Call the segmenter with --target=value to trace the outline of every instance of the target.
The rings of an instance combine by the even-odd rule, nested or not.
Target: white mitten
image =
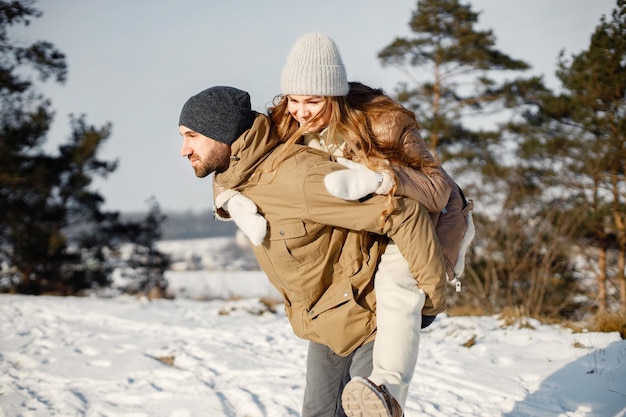
[[[373,193],[380,194],[386,194],[390,191],[394,184],[394,179],[388,172],[382,171],[374,171],[363,165],[344,158],[338,158],[336,161],[349,168],[345,170],[335,171],[325,176],[324,181],[326,188],[331,195],[347,200],[357,200]]]
[[[265,218],[257,212],[257,206],[252,200],[236,191],[230,198],[221,204],[221,208],[227,211],[236,224],[255,246],[259,245],[263,242],[267,229],[267,222]]]

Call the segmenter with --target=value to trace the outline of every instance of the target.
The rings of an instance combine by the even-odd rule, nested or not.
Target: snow
[[[215,271],[215,264],[210,271],[167,271],[174,299],[149,300],[144,297],[118,296],[113,298],[0,295],[0,417],[86,416],[91,417],[299,416],[304,389],[307,342],[293,335],[280,303],[270,307],[259,300],[277,298],[261,271]],[[408,398],[406,416],[459,417],[473,416],[538,417],[626,416],[626,342],[616,333],[575,332],[556,325],[547,325],[531,320],[506,327],[499,317],[449,317],[442,314],[422,335],[418,363]]]

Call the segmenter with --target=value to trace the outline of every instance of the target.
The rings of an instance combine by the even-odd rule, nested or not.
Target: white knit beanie
[[[349,87],[345,68],[341,59],[337,46],[331,38],[321,33],[310,33],[298,39],[292,48],[281,76],[281,94],[290,95],[344,96],[348,94]]]

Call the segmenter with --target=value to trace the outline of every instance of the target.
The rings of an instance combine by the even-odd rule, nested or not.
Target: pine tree
[[[131,251],[123,261],[125,267],[121,272],[121,277],[126,283],[119,286],[125,293],[136,294],[144,294],[152,298],[161,298],[166,295],[167,283],[164,274],[170,263],[170,258],[156,247],[156,243],[161,237],[161,225],[166,216],[162,214],[159,206],[155,199],[151,199],[149,212],[145,218],[141,221],[122,222],[115,225],[116,230],[114,234],[126,236],[125,240],[131,244]]]
[[[578,246],[588,249],[595,248],[595,272],[598,285],[597,306],[599,312],[607,311],[607,282],[612,280],[620,290],[622,308],[626,310],[626,282],[624,276],[626,252],[626,179],[625,175],[626,153],[626,0],[619,0],[610,20],[603,16],[591,38],[589,47],[569,60],[561,54],[557,75],[562,84],[562,92],[558,94],[546,94],[539,96],[537,112],[528,112],[526,119],[527,125],[536,126],[535,135],[526,137],[525,148],[533,152],[536,161],[543,160],[543,166],[552,168],[543,170],[542,182],[547,189],[559,187],[569,198],[569,210],[584,210],[584,218],[578,236]]]
[[[71,118],[72,132],[68,141],[60,146],[56,155],[47,154],[44,147],[53,117],[50,101],[36,92],[34,82],[27,76],[34,71],[42,82],[51,79],[63,84],[67,75],[65,56],[50,43],[41,41],[25,46],[19,45],[10,38],[7,30],[15,24],[28,25],[30,19],[39,17],[41,13],[30,6],[30,1],[2,2],[0,5],[0,272],[9,282],[9,286],[20,292],[37,294],[50,291],[63,294],[73,294],[83,289],[107,284],[113,267],[106,255],[129,236],[120,226],[119,213],[102,210],[103,197],[90,189],[94,177],[105,177],[115,171],[118,163],[98,159],[98,152],[111,134],[111,124],[98,128],[88,125],[83,117]],[[150,225],[158,228],[158,222]]]
[[[467,119],[508,111],[512,116],[524,112],[529,105],[548,92],[540,77],[523,78],[520,74],[529,68],[528,64],[495,48],[495,36],[491,30],[477,30],[479,14],[458,0],[419,0],[409,23],[412,36],[396,39],[379,53],[382,64],[401,67],[411,79],[397,88],[397,99],[415,112],[423,128],[432,153],[453,169],[456,179],[482,207],[489,207],[489,215],[474,211],[477,233],[472,249],[480,248],[480,258],[470,251],[466,265],[466,283],[464,292],[450,296],[451,305],[457,302],[488,314],[507,308],[518,308],[533,316],[572,317],[578,307],[575,298],[575,272],[563,242],[574,233],[580,222],[578,217],[563,218],[558,204],[535,204],[541,193],[538,170],[528,169],[527,161],[515,159],[513,133],[503,131],[500,125],[487,129],[467,126]]]
[[[510,83],[496,81],[490,74],[506,71],[524,71],[530,66],[522,60],[514,59],[495,48],[495,37],[490,29],[482,31],[475,28],[479,15],[471,9],[470,5],[461,4],[459,0],[419,0],[410,20],[409,25],[413,37],[397,38],[378,54],[383,65],[393,65],[404,69],[411,79],[411,83],[402,83],[397,90],[397,99],[415,112],[426,134],[424,138],[429,142],[431,151],[435,156],[440,152],[448,152],[450,145],[460,145],[465,149],[472,149],[474,145],[480,145],[481,137],[464,126],[462,122],[462,115],[495,110],[497,101],[502,103],[512,89]],[[520,85],[537,80],[515,82]]]

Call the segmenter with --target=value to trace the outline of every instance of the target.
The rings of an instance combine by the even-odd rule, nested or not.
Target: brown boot
[[[394,397],[388,391],[385,386],[378,386],[368,379],[360,377],[354,377],[345,386],[342,393],[342,404],[344,411],[348,417],[403,417],[403,412],[401,407]]]

